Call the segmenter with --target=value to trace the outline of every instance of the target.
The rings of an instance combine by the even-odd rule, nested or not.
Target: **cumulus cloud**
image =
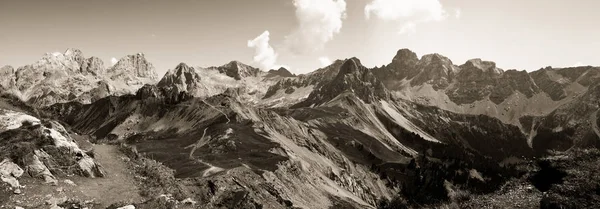
[[[462,13],[460,9],[458,8],[456,9],[455,10],[455,16],[458,20],[460,18],[462,14],[460,13]]]
[[[408,22],[401,26],[401,27],[399,31],[399,34],[412,34],[416,33],[416,24],[413,22]]]
[[[296,9],[295,13],[298,25],[285,39],[286,46],[295,54],[304,54],[309,53],[323,49],[325,44],[332,40],[336,34],[340,33],[346,14],[346,4],[345,0],[294,0],[293,3]]]
[[[401,23],[399,33],[406,33],[415,32],[417,24],[421,23],[438,21],[442,21],[446,19],[448,15],[439,0],[374,0],[365,6],[364,10],[366,19],[369,19],[373,16],[379,19],[389,21],[395,21]]]
[[[114,57],[112,57],[111,60],[111,65],[115,65],[118,61],[118,59]]]
[[[255,55],[252,60],[258,64],[260,68],[265,70],[272,69],[275,65],[278,56],[274,50],[269,43],[270,39],[270,35],[269,31],[264,31],[264,32],[252,40],[247,41],[247,46],[255,50]]]
[[[318,59],[321,64],[322,67],[324,67],[328,66],[332,64],[332,61],[327,57],[319,57]]]

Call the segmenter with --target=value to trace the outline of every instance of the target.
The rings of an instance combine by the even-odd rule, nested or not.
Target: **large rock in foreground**
[[[35,117],[19,112],[2,109],[0,109],[0,159],[2,159],[0,166],[0,172],[3,181],[7,182],[12,186],[18,188],[19,186],[17,179],[23,174],[21,167],[25,169],[27,174],[32,177],[44,179],[46,183],[56,184],[58,176],[74,174],[87,177],[104,177],[104,172],[101,166],[95,162],[88,152],[81,149],[78,142],[73,138],[62,125],[54,121],[41,120]]]

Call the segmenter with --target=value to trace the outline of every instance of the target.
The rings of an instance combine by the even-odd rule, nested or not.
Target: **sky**
[[[153,0],[54,0],[50,1],[18,0],[0,0],[0,66],[9,65],[17,67],[32,63],[48,52],[64,51],[68,48],[81,49],[86,57],[97,56],[108,66],[115,60],[127,55],[142,52],[161,74],[183,62],[193,66],[217,66],[236,60],[266,70],[283,66],[295,73],[308,73],[337,60],[357,56],[366,67],[387,65],[399,49],[408,48],[420,55],[438,53],[448,57],[458,66],[473,57],[493,61],[501,68],[533,71],[546,66],[565,67],[580,65],[600,66],[600,13],[596,12],[600,5],[599,0],[530,0],[524,1],[502,0],[267,0],[175,0],[171,1]]]

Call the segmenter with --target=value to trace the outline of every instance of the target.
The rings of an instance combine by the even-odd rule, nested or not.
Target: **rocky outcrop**
[[[416,86],[421,85],[427,83],[432,85],[434,89],[442,89],[447,87],[450,83],[454,76],[455,70],[452,63],[448,58],[438,54],[429,54],[422,57],[417,68],[421,71],[413,78],[410,83],[412,86]]]
[[[196,73],[194,68],[190,67],[184,63],[180,63],[176,68],[167,72],[162,79],[158,82],[157,87],[176,87],[179,91],[183,91],[193,93],[198,90],[201,83],[201,77]]]
[[[385,83],[387,81],[400,81],[404,79],[410,79],[416,76],[420,72],[416,66],[418,65],[419,59],[415,53],[408,49],[400,49],[394,57],[392,61],[389,65],[378,68],[373,69],[373,73]],[[389,82],[390,87],[393,82]],[[389,78],[387,79],[381,79],[383,78]]]
[[[47,106],[56,103],[75,101],[87,103],[108,95],[120,95],[133,93],[144,84],[155,82],[157,75],[152,66],[145,58],[143,54],[131,55],[121,59],[114,67],[106,69],[102,60],[97,57],[85,58],[79,49],[68,49],[63,53],[47,53],[39,60],[33,64],[20,67],[16,70],[11,67],[5,67],[0,70],[0,89],[7,90],[11,93],[36,106]]]
[[[415,66],[418,65],[419,59],[415,53],[408,49],[400,49],[394,57],[392,61],[386,68],[396,76],[396,79],[412,78],[416,76],[419,72]]]
[[[420,86],[426,84],[432,85],[435,90],[443,89],[449,86],[458,70],[456,66],[454,66],[451,60],[439,54],[428,54],[419,59],[416,54],[408,49],[400,49],[390,64],[382,67],[373,69],[373,73],[391,90],[400,90],[401,88],[402,81],[405,80],[409,82],[410,86]]]
[[[306,74],[299,75],[295,77],[285,78],[270,86],[269,87],[265,95],[262,99],[280,99],[282,98],[274,98],[274,95],[284,95],[283,100],[287,99],[290,94],[294,93],[298,89],[309,89],[310,91],[304,93],[300,98],[295,98],[302,100],[308,97],[308,96],[317,86],[325,84],[331,81],[336,77],[345,61],[343,60],[337,60],[327,67],[321,68],[313,72]],[[298,100],[292,100],[289,105],[298,103]]]
[[[104,177],[104,172],[100,165],[96,163],[92,157],[86,152],[82,150],[77,142],[70,135],[62,125],[54,121],[40,120],[24,113],[0,109],[0,158],[5,159],[11,159],[14,164],[26,169],[28,175],[32,177],[44,179],[45,182],[54,184],[58,181],[54,175],[75,174],[87,177]],[[13,172],[11,172],[14,179],[19,177]],[[13,165],[7,161],[2,165]],[[15,166],[10,166],[14,170]]]
[[[20,190],[21,186],[19,183],[18,178],[19,178],[23,175],[24,171],[16,164],[7,159],[3,159],[0,163],[0,180],[3,182],[7,183],[8,185],[12,187],[14,193],[18,194],[21,193]]]
[[[258,68],[255,68],[237,61],[232,61],[220,67],[212,67],[208,69],[213,69],[218,71],[221,73],[233,78],[237,80],[241,80],[242,78],[249,77],[254,77],[258,75],[260,71]]]
[[[282,67],[277,70],[269,70],[267,73],[267,77],[273,77],[277,76],[284,77],[294,77],[295,75],[290,72],[286,69]]]
[[[565,90],[566,86],[572,82],[568,79],[560,78],[563,77],[556,73],[553,69],[548,67],[548,68],[541,69],[530,74],[534,80],[536,84],[542,91],[546,93],[554,100],[560,100],[566,98],[567,94]]]
[[[193,95],[187,92],[180,89],[176,86],[168,87],[159,87],[155,85],[145,85],[136,92],[136,97],[141,100],[154,99],[169,104],[176,104],[193,98]]]
[[[143,53],[139,53],[134,55],[128,55],[122,58],[112,67],[107,70],[107,74],[110,79],[118,81],[124,81],[129,84],[136,83],[136,82],[143,83],[141,79],[158,80],[158,75],[155,70],[153,65],[147,61]]]
[[[564,99],[569,96],[573,84],[579,84],[586,87],[596,84],[600,81],[600,67],[596,67],[586,66],[587,67],[557,68],[547,67],[531,73],[530,74],[538,87],[539,85],[540,90],[548,94],[552,99],[556,101]]]
[[[15,69],[11,66],[4,66],[0,68],[0,91],[7,90],[12,88],[16,85],[15,76]]]
[[[593,147],[600,147],[600,132],[598,126],[598,113],[600,109],[600,85],[597,84],[588,88],[589,90],[575,99],[559,107],[548,115],[529,119],[534,122],[531,127],[535,130],[534,134],[530,136],[531,140],[531,146],[538,152],[544,153],[550,150],[558,150],[562,151],[570,149],[573,147],[582,147],[586,148]]]
[[[446,90],[446,93],[452,101],[458,104],[466,104],[481,100],[490,95],[492,89],[496,87],[497,83],[503,72],[501,69],[496,68],[495,62],[483,61],[480,59],[474,59],[468,61],[459,67],[460,69],[456,76],[456,84]],[[499,100],[501,99],[496,99],[495,102]],[[510,94],[514,93],[512,90]]]
[[[536,94],[540,92],[539,87],[535,84],[533,80],[526,71],[509,70],[503,73],[491,90],[491,94],[489,96],[490,100],[496,104],[500,104],[501,103],[517,91],[523,94],[528,98],[532,97]]]
[[[100,58],[96,57],[91,57],[89,58],[84,60],[81,65],[81,73],[85,75],[90,74],[91,74],[95,76],[100,76],[105,74],[106,73],[106,69],[104,65],[104,63]]]
[[[343,65],[341,66],[337,75],[332,81],[319,85],[317,89],[310,93],[307,99],[293,106],[296,107],[310,106],[323,104],[333,99],[344,92],[348,91],[356,95],[362,100],[368,103],[389,98],[389,94],[384,86],[367,68],[363,66],[357,58],[352,58],[345,61]]]

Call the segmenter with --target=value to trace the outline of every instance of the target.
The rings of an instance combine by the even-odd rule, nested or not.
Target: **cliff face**
[[[2,66],[4,67],[0,68],[0,90],[4,90],[5,91],[9,89],[14,88],[16,84],[15,69],[11,66]]]
[[[153,65],[147,61],[143,53],[139,53],[134,55],[128,55],[122,58],[112,67],[107,69],[107,75],[110,79],[115,80],[119,80],[127,82],[136,82],[141,81],[145,79],[152,80],[158,80],[158,75],[155,70]]]
[[[3,76],[0,85],[6,90],[24,100],[28,100],[36,106],[46,106],[57,103],[71,101],[91,102],[95,98],[110,95],[120,95],[134,92],[145,83],[154,83],[158,76],[151,64],[144,58],[143,54],[129,55],[122,59],[113,67],[106,69],[102,60],[96,57],[85,58],[79,49],[68,49],[63,53],[47,53],[39,60],[33,64],[20,67],[13,71],[11,67],[2,68],[0,72]]]
[[[307,99],[292,107],[308,106],[321,105],[333,99],[344,92],[351,92],[356,95],[362,100],[369,103],[389,98],[389,94],[384,86],[367,68],[363,66],[357,58],[352,58],[345,61],[340,68],[338,73],[333,80],[330,81],[317,86],[317,89],[310,93]]]

